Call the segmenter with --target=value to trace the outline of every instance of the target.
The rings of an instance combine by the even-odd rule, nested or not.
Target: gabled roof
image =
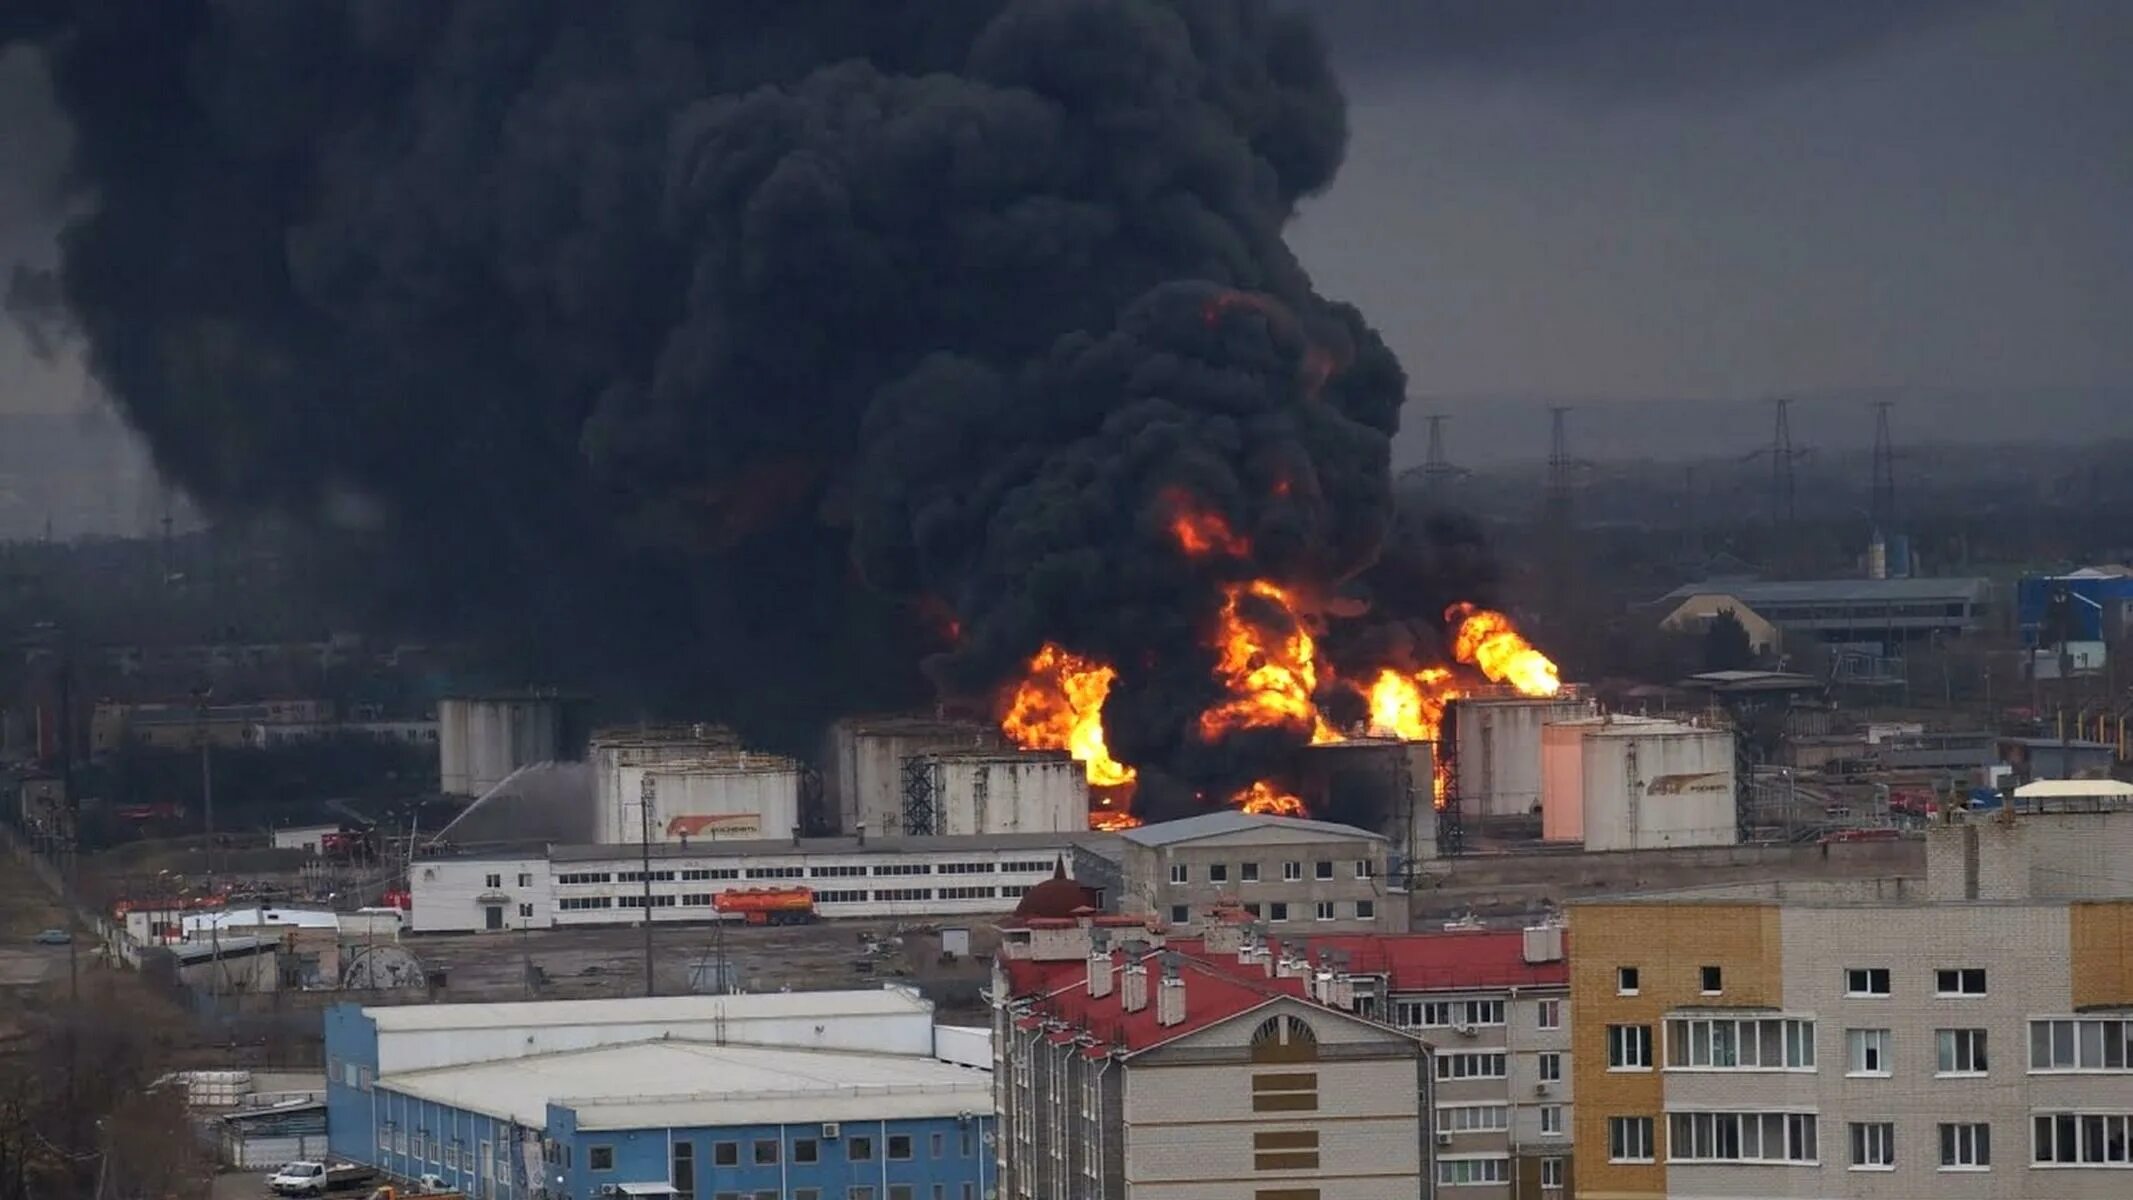
[[[1164,950],[1151,950],[1139,960],[1148,973],[1149,1002],[1137,1013],[1124,1010],[1123,971],[1131,958],[1120,951],[1110,993],[1099,998],[1088,993],[1088,960],[1051,961],[1003,960],[1011,992],[1018,999],[1031,1001],[1032,1015],[1022,1018],[1019,1028],[1039,1028],[1048,1017],[1064,1023],[1069,1038],[1087,1034],[1091,1057],[1119,1050],[1129,1057],[1241,1016],[1285,998],[1322,1008],[1309,998],[1301,979],[1264,977],[1255,967],[1250,975],[1224,968],[1221,962],[1173,950],[1186,991],[1185,1020],[1168,1027],[1159,1024],[1156,991],[1162,985],[1160,965]]]
[[[1392,992],[1452,991],[1534,986],[1568,986],[1568,958],[1534,964],[1524,960],[1524,930],[1477,930],[1375,935],[1334,935],[1308,938],[1307,942],[1313,961],[1322,961],[1325,950],[1345,951],[1351,974],[1385,974]]]
[[[1120,834],[1125,839],[1144,846],[1157,847],[1258,829],[1276,829],[1348,838],[1386,840],[1382,835],[1349,825],[1307,819],[1243,813],[1232,808],[1190,817],[1132,828]]]
[[[1790,604],[1878,604],[1895,602],[1980,601],[1989,590],[1989,580],[1969,577],[1915,577],[1892,579],[1846,579],[1770,581],[1722,578],[1685,584],[1659,598],[1655,603],[1672,604],[1700,595],[1725,595],[1759,610]]]

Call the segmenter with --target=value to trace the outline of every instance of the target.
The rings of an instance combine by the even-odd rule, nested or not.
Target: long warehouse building
[[[653,920],[662,924],[716,921],[715,896],[725,890],[800,886],[813,890],[815,912],[824,918],[969,916],[1011,912],[1024,894],[1059,870],[1098,892],[1116,893],[1121,847],[1115,834],[1082,833],[879,838],[833,838],[654,844],[649,848]],[[472,932],[639,923],[645,901],[644,852],[641,846],[580,845],[488,855],[417,860],[410,868],[410,933]]]

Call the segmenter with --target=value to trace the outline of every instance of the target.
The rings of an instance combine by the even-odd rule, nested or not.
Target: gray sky
[[[1769,394],[1898,389],[1911,425],[1948,436],[2006,437],[1993,414],[2013,406],[1976,397],[2052,387],[2063,405],[2124,433],[2133,391],[2133,203],[2133,0],[1621,0],[1601,5],[1538,0],[1317,0],[1352,100],[1352,152],[1334,188],[1310,202],[1292,238],[1327,293],[1358,302],[1403,356],[1422,401],[1461,413],[1463,459],[1482,461],[1518,402],[1546,398],[1688,399],[1738,412],[1719,433],[1666,429],[1689,451],[1766,421],[1749,401]],[[0,62],[0,265],[49,259],[51,222],[33,216],[50,199],[66,144],[33,63],[19,53]],[[68,409],[86,392],[76,370],[33,362],[13,327],[0,329],[0,412]],[[1961,419],[1936,419],[1940,392],[1970,393]]]

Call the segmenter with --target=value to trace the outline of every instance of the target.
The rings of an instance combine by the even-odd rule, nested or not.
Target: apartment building
[[[1570,907],[1572,1032],[1579,1197],[1590,1200],[1674,1197],[2097,1200],[2133,1196],[2133,867],[2133,801],[2093,785],[2062,784],[2027,794],[2001,813],[1928,829],[1927,877],[1739,885],[1575,903]]]
[[[1124,831],[1120,910],[1153,915],[1176,927],[1207,924],[1218,907],[1237,907],[1276,934],[1293,935],[1357,932],[1391,932],[1407,929],[1406,892],[1388,886],[1386,837],[1363,829],[1329,822],[1224,810]]]
[[[1565,1200],[1573,1194],[1571,1022],[1564,930],[1558,924],[1505,930],[1459,928],[1394,935],[1311,938],[1305,948],[1316,969],[1344,979],[1355,1010],[1422,1037],[1433,1047],[1435,1178],[1443,1194],[1469,1200]]]
[[[1208,941],[1165,945],[1159,920],[1086,916],[1078,919],[1032,918],[1006,933],[994,978],[999,1195],[1006,1200],[1404,1200],[1430,1194],[1434,1136],[1428,1114],[1434,1081],[1427,1048],[1419,1037],[1355,1013],[1340,979],[1226,925]]]

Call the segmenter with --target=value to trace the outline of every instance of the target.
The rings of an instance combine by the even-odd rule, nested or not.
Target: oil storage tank
[[[1549,724],[1594,716],[1597,710],[1591,700],[1567,689],[1555,697],[1535,698],[1508,693],[1476,695],[1453,701],[1449,718],[1452,726],[1451,752],[1462,813],[1469,822],[1533,817],[1542,793],[1542,730]]]
[[[1390,841],[1395,874],[1405,875],[1414,865],[1436,857],[1436,811],[1434,801],[1435,744],[1387,738],[1362,738],[1306,747],[1299,759],[1300,792],[1311,818],[1346,824],[1384,834]]]
[[[802,784],[806,769],[799,761],[781,756],[744,752],[723,752],[699,758],[622,766],[614,813],[602,813],[602,829],[616,831],[612,843],[636,843],[645,837],[643,797],[647,780],[651,782],[650,841],[670,843],[785,838],[801,825]]]
[[[585,749],[579,718],[584,702],[549,691],[448,696],[439,700],[440,790],[448,795],[477,796],[487,793],[518,768],[540,762],[577,760]]]
[[[1620,721],[1587,722],[1557,735],[1558,762],[1574,747],[1578,762],[1574,793],[1569,779],[1560,775],[1548,798],[1560,809],[1575,795],[1579,815],[1574,825],[1585,848],[1591,852],[1737,844],[1735,737],[1732,730],[1671,721]],[[1554,829],[1565,837],[1572,826],[1566,813],[1553,819]]]
[[[1009,748],[996,728],[981,723],[926,716],[855,716],[836,721],[827,735],[822,760],[824,803],[843,832],[853,833],[863,824],[870,833],[891,834],[905,832],[904,763],[911,757],[933,752],[964,750],[1000,751]]]
[[[1584,839],[1585,774],[1584,769],[1584,743],[1587,733],[1599,729],[1642,727],[1666,728],[1676,723],[1662,719],[1628,715],[1612,714],[1551,723],[1542,728],[1542,835],[1543,840],[1581,843]]]
[[[602,728],[593,734],[587,753],[592,775],[594,811],[600,814],[599,841],[612,843],[633,842],[641,837],[634,789],[641,784],[641,772],[625,783],[624,768],[701,759],[744,749],[738,734],[722,725],[700,723]],[[782,836],[787,831],[771,830],[771,836]]]
[[[896,832],[908,835],[965,835],[974,834],[1087,832],[1089,817],[1089,793],[1085,768],[1064,751],[984,751],[950,750],[908,756],[904,764],[904,805]]]

